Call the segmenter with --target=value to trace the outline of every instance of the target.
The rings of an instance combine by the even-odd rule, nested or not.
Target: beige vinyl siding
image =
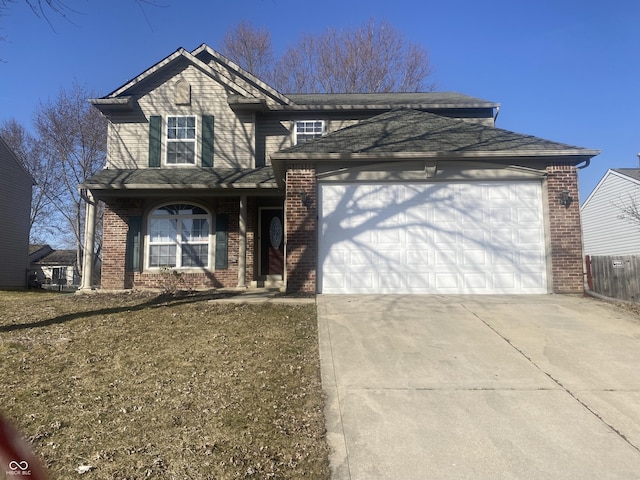
[[[1,138],[0,141],[0,166],[2,173],[0,180],[0,223],[3,232],[0,236],[0,288],[24,288],[26,284],[26,275],[28,264],[29,228],[32,186],[32,178],[22,167]]]
[[[138,98],[138,105],[141,111],[139,115],[124,114],[120,116],[112,116],[109,130],[108,165],[112,168],[148,168],[149,118],[154,115],[162,115],[162,166],[165,165],[166,147],[164,139],[166,132],[166,117],[170,115],[195,115],[197,119],[197,138],[196,142],[197,164],[201,162],[200,155],[201,115],[214,115],[214,167],[225,168],[249,168],[254,165],[255,149],[255,122],[252,113],[236,113],[229,106],[227,101],[228,95],[226,88],[194,66],[181,64],[154,78],[155,82],[141,85],[133,92]],[[176,105],[175,100],[175,84],[181,80],[187,81],[191,87],[191,105]]]
[[[330,133],[357,123],[359,120],[352,118],[328,118],[325,113],[313,116],[302,116],[289,119],[275,118],[258,118],[258,123],[256,135],[256,159],[257,163],[270,164],[270,160],[269,155],[280,150],[293,146],[294,138],[293,132],[296,120],[306,120],[313,119],[324,120],[326,125],[326,133]]]
[[[640,183],[610,170],[587,200],[581,209],[584,249],[586,255],[617,255],[640,254],[640,225],[621,218],[622,207],[633,201],[640,207]]]

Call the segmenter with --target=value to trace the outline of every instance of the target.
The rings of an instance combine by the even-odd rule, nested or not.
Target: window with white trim
[[[304,143],[308,141],[323,136],[325,129],[325,124],[324,120],[300,120],[295,122],[295,143],[298,144]]]
[[[166,154],[166,163],[170,165],[191,164],[195,164],[196,154],[196,116],[167,116]]]
[[[194,205],[184,204],[174,204],[161,207],[152,212],[149,218],[149,237],[148,264],[149,268],[169,267],[173,268],[208,267],[209,263],[210,215],[203,209]]]

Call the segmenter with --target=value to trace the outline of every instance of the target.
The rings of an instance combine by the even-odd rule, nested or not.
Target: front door
[[[275,275],[283,275],[284,271],[284,236],[283,213],[282,208],[260,208],[260,276]]]

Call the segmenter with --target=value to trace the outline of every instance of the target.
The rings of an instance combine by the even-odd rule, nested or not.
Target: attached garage
[[[531,181],[509,182],[424,183],[321,183],[319,187],[318,290],[322,293],[415,293],[438,294],[496,294],[547,293],[547,269],[541,182]]]
[[[367,119],[323,137],[270,155],[276,176],[287,191],[285,206],[286,252],[286,282],[288,291],[312,291],[325,294],[516,294],[579,293],[583,290],[583,265],[576,171],[599,152],[483,125],[410,109],[398,109]]]

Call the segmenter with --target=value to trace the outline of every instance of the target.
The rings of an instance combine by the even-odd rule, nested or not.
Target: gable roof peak
[[[262,96],[270,98],[276,103],[287,105],[292,104],[291,100],[274,89],[215,50],[203,43],[197,48],[190,52],[181,47],[104,97],[90,100],[93,105],[100,109],[110,109],[118,103],[119,108],[128,108],[126,97],[130,96],[131,89],[140,83],[157,74],[162,70],[180,60],[187,61],[210,77],[223,84],[236,94],[246,98],[256,98],[256,96]]]

